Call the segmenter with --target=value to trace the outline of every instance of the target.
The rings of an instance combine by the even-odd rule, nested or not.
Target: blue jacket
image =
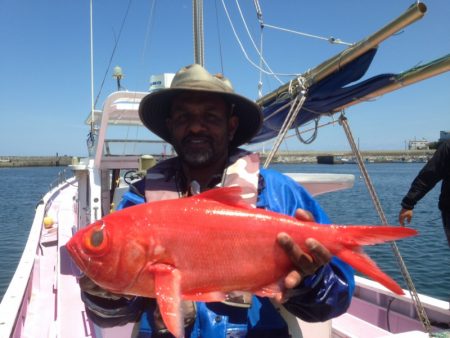
[[[221,303],[196,303],[197,313],[194,324],[187,328],[186,336],[191,338],[204,337],[226,337],[231,335],[235,337],[289,337],[286,323],[268,299],[253,296],[252,305],[249,309],[229,306]],[[332,261],[320,269],[313,275],[306,277],[296,289],[295,295],[284,304],[285,308],[297,317],[310,322],[324,321],[340,315],[346,311],[350,303],[354,288],[354,278],[353,269],[334,256]],[[261,169],[257,207],[293,216],[297,208],[301,208],[310,211],[318,223],[330,223],[327,216],[315,200],[310,196],[308,192],[288,177],[272,170]],[[108,301],[108,308],[103,317],[100,301],[84,293],[84,298],[88,312],[92,320],[101,326],[110,326],[119,325],[138,317],[145,307],[144,313],[141,317],[140,337],[151,337],[154,333],[152,329],[152,320],[155,303],[152,299],[148,302],[138,298],[126,304],[121,303],[121,309],[115,309],[118,315],[108,312],[111,305]],[[127,192],[120,206],[124,207],[144,201],[143,199],[132,192]],[[137,188],[142,192],[144,188],[138,184]]]

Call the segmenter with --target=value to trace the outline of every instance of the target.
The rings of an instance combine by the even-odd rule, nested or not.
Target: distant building
[[[440,136],[439,141],[442,141],[450,139],[450,131],[440,131]]]
[[[150,78],[150,85],[149,90],[150,92],[167,88],[169,88],[173,79],[175,75],[174,73],[163,73],[165,74],[153,75]]]
[[[408,143],[408,149],[411,150],[428,150],[429,148],[429,142],[425,139],[421,139],[423,140],[410,140]]]

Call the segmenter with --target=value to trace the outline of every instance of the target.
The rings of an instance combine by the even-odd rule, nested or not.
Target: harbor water
[[[28,168],[0,168],[0,184],[2,188],[0,199],[0,299],[2,298],[14,273],[26,242],[33,218],[36,205],[57,178],[63,167],[30,167]],[[415,209],[411,226],[419,231],[419,236],[396,242],[418,292],[444,300],[450,300],[450,251],[443,230],[439,210],[437,206],[440,187],[440,183],[419,202]],[[357,165],[353,164],[328,165],[308,164],[276,164],[271,167],[284,172],[332,173],[355,174],[355,186],[351,189],[330,193],[316,197],[334,224],[381,224],[368,192],[360,175]],[[401,199],[408,189],[411,182],[424,164],[420,163],[387,163],[383,164],[369,163],[367,168],[380,200],[389,224],[397,225]],[[380,267],[404,287],[405,285],[390,244],[382,244],[364,249]]]

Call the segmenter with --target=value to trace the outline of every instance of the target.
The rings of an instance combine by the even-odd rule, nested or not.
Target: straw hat
[[[142,99],[139,109],[139,116],[144,125],[151,131],[166,141],[170,143],[170,136],[166,124],[166,119],[168,118],[172,100],[178,95],[187,91],[198,91],[219,94],[233,107],[233,114],[239,118],[239,124],[233,139],[230,144],[232,148],[237,147],[250,141],[260,129],[262,122],[262,116],[260,108],[256,103],[242,96],[235,93],[229,80],[220,76],[214,76],[209,73],[201,66],[197,64],[184,67],[178,71],[172,81],[170,88],[164,89],[150,93]]]

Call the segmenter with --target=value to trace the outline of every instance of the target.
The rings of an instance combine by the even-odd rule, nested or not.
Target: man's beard
[[[182,152],[181,159],[190,167],[195,168],[199,168],[210,165],[214,162],[214,155],[212,149],[208,148],[210,149],[200,152],[196,151],[190,151],[183,153]]]
[[[190,138],[188,137],[179,144],[174,147],[178,155],[189,167],[196,168],[200,168],[208,166],[214,163],[217,159],[217,151],[215,148],[212,140],[208,140],[204,146],[200,147],[190,144]]]

